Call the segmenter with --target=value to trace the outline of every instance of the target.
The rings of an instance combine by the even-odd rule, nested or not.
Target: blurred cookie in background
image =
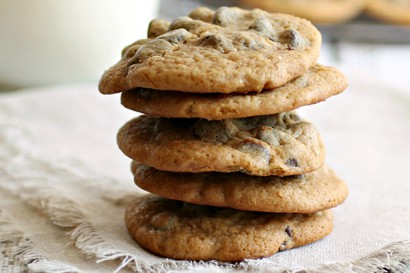
[[[369,1],[366,9],[367,13],[380,20],[395,24],[405,24],[410,25],[410,0],[372,0]]]
[[[290,13],[291,14],[308,19],[315,23],[331,24],[348,21],[358,15],[363,9],[368,1],[369,0],[241,0],[242,4],[243,4],[250,8],[260,8],[272,12]],[[381,2],[392,2],[387,0]]]

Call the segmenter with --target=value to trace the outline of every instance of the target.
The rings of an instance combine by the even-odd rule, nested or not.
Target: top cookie
[[[168,24],[158,21],[153,22],[149,31],[149,36],[161,35],[136,42],[125,49],[121,60],[115,65],[105,72],[100,81],[99,88],[100,92],[105,94],[121,92],[138,87],[189,92],[208,93],[225,93],[258,91],[278,87],[303,74],[315,63],[319,55],[321,43],[321,36],[319,32],[309,21],[289,15],[269,13],[258,9],[250,11],[234,8],[222,7],[215,11],[204,8],[200,8],[192,12],[189,17],[182,17],[175,20],[170,24],[166,33],[162,33]]]

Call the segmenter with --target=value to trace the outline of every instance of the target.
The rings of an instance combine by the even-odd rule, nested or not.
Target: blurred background
[[[140,38],[144,38],[149,21],[157,17],[169,20],[179,16],[187,15],[191,10],[199,5],[215,8],[219,6],[241,6],[245,8],[259,7],[273,11],[294,13],[312,20],[322,33],[324,42],[319,62],[336,66],[369,81],[381,81],[389,86],[401,88],[410,88],[409,66],[410,62],[410,1],[364,0],[327,1],[329,5],[319,8],[323,0],[151,0],[146,1],[128,0],[111,1],[107,0],[44,0],[40,1],[24,0],[0,0],[0,90],[6,91],[39,86],[73,83],[96,83],[104,70],[119,60],[121,49],[126,45]],[[403,6],[377,8],[384,2],[396,3]],[[336,2],[341,4],[336,8],[332,6]],[[383,14],[383,10],[391,13]]]
[[[145,36],[147,25],[151,19],[157,16],[159,8],[159,0],[138,1],[134,0],[85,0],[43,0],[39,1],[25,0],[0,0],[0,90],[6,90],[46,85],[94,82],[99,78],[104,70],[119,60],[121,51],[124,46],[140,38]]]

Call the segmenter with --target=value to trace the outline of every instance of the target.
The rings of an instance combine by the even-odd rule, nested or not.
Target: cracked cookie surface
[[[251,176],[240,173],[199,173],[195,174],[189,173],[181,173],[160,171],[134,161],[131,165],[136,185],[147,191],[163,197],[195,204],[234,208],[242,210],[284,213],[311,213],[335,207],[344,201],[348,193],[347,185],[326,165],[315,171],[301,175],[284,177],[272,176],[265,177]]]
[[[347,80],[344,75],[335,68],[319,65],[315,65],[306,73],[281,87],[274,89],[261,92],[248,93],[244,94],[239,93],[229,94],[198,94],[179,92],[169,92],[142,88],[130,90],[122,93],[121,98],[121,102],[126,108],[154,116],[182,118],[202,118],[210,120],[220,120],[230,118],[239,118],[260,115],[265,115],[278,113],[293,110],[305,105],[317,103],[341,92],[347,88]]]
[[[310,214],[282,214],[242,211],[225,208],[195,205],[183,202],[166,199],[152,195],[138,198],[131,202],[126,211],[125,222],[131,236],[144,248],[158,255],[175,259],[204,260],[214,260],[231,262],[251,258],[258,258],[270,256],[279,251],[293,248],[319,240],[329,234],[333,228],[333,217],[331,211],[326,211]]]
[[[315,170],[322,166],[325,158],[325,149],[320,136],[313,124],[303,120],[294,112],[284,112],[279,114],[237,119],[230,119],[219,121],[209,121],[202,119],[172,119],[141,116],[130,121],[121,128],[117,135],[118,147],[131,159],[160,170],[178,172],[233,172],[240,171],[251,175],[266,176],[275,175],[284,176],[304,173]]]
[[[257,9],[250,11],[235,8],[222,7],[215,11],[204,8],[199,8],[193,11],[190,16],[178,18],[169,24],[163,21],[157,20],[152,22],[148,31],[148,39],[140,40],[125,48],[121,60],[103,74],[99,84],[99,91],[106,94],[121,92],[139,87],[163,90],[169,90],[202,93],[223,93],[260,91],[281,86],[293,79],[304,74],[309,68],[314,65],[319,55],[321,43],[321,36],[319,32],[309,21],[289,15],[270,13]]]

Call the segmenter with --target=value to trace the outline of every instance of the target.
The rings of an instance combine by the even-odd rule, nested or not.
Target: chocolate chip
[[[265,126],[261,126],[255,129],[256,133],[255,137],[260,140],[265,142],[270,145],[275,146],[279,146],[280,144],[280,136],[277,130],[276,130],[271,127]]]
[[[201,38],[200,43],[201,45],[206,46],[210,46],[215,48],[222,45],[223,43],[224,38],[222,35],[212,34],[208,34]]]
[[[170,24],[168,21],[157,19],[155,19],[151,21],[149,25],[147,35],[148,33],[148,38],[154,38],[159,36],[167,32],[168,29]]]
[[[265,32],[270,29],[272,29],[272,26],[268,19],[265,18],[267,17],[261,16],[252,22],[252,23],[249,27],[249,29],[254,30],[258,32]]]
[[[245,131],[249,131],[255,128],[258,124],[260,118],[256,116],[257,117],[251,117],[234,119],[233,121],[237,127],[241,130]]]
[[[196,20],[191,19],[193,18],[185,17],[180,17],[171,22],[171,23],[169,26],[168,31],[170,31],[180,29],[184,29],[190,32],[191,32],[203,24],[203,22]]]
[[[256,19],[256,21],[255,19],[249,27],[250,30],[254,30],[255,31],[259,34],[268,38],[272,41],[276,41],[277,40],[276,33],[270,21],[264,16],[261,16]]]
[[[205,34],[199,41],[199,45],[204,46],[211,47],[219,51],[224,52],[232,51],[233,50],[232,46],[229,42],[224,36],[217,34],[209,33],[211,34]]]
[[[280,113],[282,114],[281,117],[284,121],[284,122],[289,123],[296,123],[301,121],[301,118],[294,112],[283,112],[285,113]]]
[[[188,15],[191,19],[200,20],[208,23],[212,23],[213,15],[214,15],[214,11],[206,7],[199,7],[195,9]]]
[[[139,49],[141,47],[152,40],[148,39],[141,39],[127,46],[122,50],[121,55],[122,56],[128,59],[133,57]]]
[[[280,42],[288,45],[289,49],[294,49],[298,47],[303,45],[304,39],[300,36],[299,32],[291,28],[284,31],[280,34]]]
[[[284,163],[287,165],[291,167],[298,167],[298,162],[295,158],[291,158],[289,159]]]
[[[242,152],[258,156],[259,157],[265,162],[263,163],[269,164],[270,160],[270,152],[268,148],[266,147],[259,141],[255,139],[249,138],[250,139],[246,139],[240,143],[237,149]]]
[[[215,17],[212,19],[212,22],[213,24],[222,26],[223,25],[223,21],[218,17],[213,16]]]
[[[276,125],[274,126],[278,127],[283,128],[285,129],[290,127],[289,126],[293,124],[298,123],[301,121],[300,117],[293,112],[284,112],[277,114]]]
[[[194,124],[193,130],[194,136],[195,136],[206,142],[215,143],[224,143],[228,141],[233,138],[236,133],[238,132],[238,128],[229,120],[215,121],[209,121],[201,119]]]
[[[290,237],[292,238],[293,237],[292,230],[290,226],[287,226],[285,230],[286,234]]]
[[[237,126],[242,130],[251,130],[259,126],[267,126],[274,127],[278,122],[278,115],[276,114],[277,115],[258,116],[243,118],[235,119],[234,121]]]
[[[173,46],[167,41],[163,39],[155,39],[151,41],[140,47],[133,58],[129,61],[129,64],[138,63],[143,61],[153,56],[161,55],[165,52],[172,50]]]
[[[191,33],[184,29],[177,29],[166,33],[157,37],[157,39],[162,39],[167,41],[172,44],[177,44],[185,42],[187,38],[193,36]]]
[[[233,35],[232,41],[233,45],[234,45],[239,48],[256,49],[260,49],[265,47],[261,44],[257,42],[249,35],[243,35],[242,33],[238,33],[238,34]]]
[[[253,154],[266,153],[267,149],[260,144],[261,143],[256,142],[252,139],[247,139],[243,141],[242,141],[239,146],[238,149],[239,150],[246,153]]]
[[[235,21],[236,21],[239,14],[238,13],[238,12],[232,9],[225,7],[221,7],[216,10],[213,17],[212,22],[214,24],[225,27],[231,24]]]

